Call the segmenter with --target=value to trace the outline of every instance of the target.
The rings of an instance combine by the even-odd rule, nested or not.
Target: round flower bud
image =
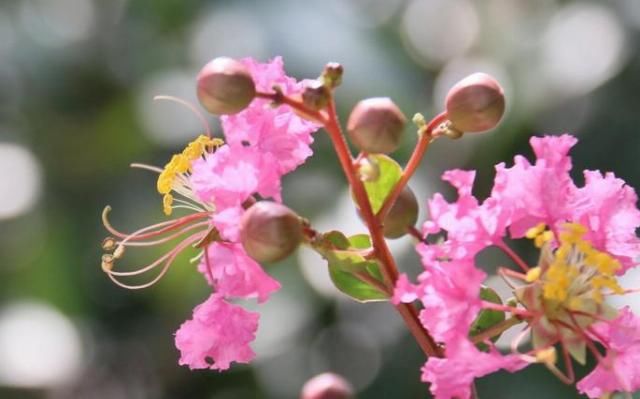
[[[349,117],[347,125],[347,130],[350,138],[354,145],[362,151],[369,153],[389,153],[394,151],[399,146],[406,121],[405,117],[399,108],[388,98],[371,98],[360,101],[354,108]]]
[[[197,77],[197,95],[200,102],[205,109],[210,113],[219,115],[226,114],[234,114],[241,111],[247,107],[255,96],[256,91],[254,82],[248,69],[239,61],[226,57],[218,57],[211,61],[202,68]]]
[[[445,101],[446,112],[448,118],[456,129],[463,132],[480,132],[494,128],[503,116],[505,109],[505,100],[503,90],[499,83],[490,75],[483,73],[474,73],[461,80],[450,89]]]
[[[260,201],[251,206],[243,215],[240,221],[240,238],[245,250],[249,256],[259,262],[274,262],[284,259],[296,249],[302,240],[303,236],[301,219],[289,208],[281,204],[268,201]]]
[[[330,90],[321,82],[317,80],[314,80],[305,82],[304,87],[302,94],[302,100],[305,105],[312,110],[316,111],[322,109],[326,107],[329,101],[330,94]]]
[[[384,220],[384,224],[383,233],[385,237],[393,239],[401,237],[407,233],[407,227],[414,226],[418,217],[418,211],[419,209],[416,197],[412,190],[406,185],[396,200],[389,210],[389,211]]]
[[[324,373],[318,375],[307,381],[302,390],[300,399],[350,399],[354,398],[354,390],[350,383],[340,376],[333,373]]]

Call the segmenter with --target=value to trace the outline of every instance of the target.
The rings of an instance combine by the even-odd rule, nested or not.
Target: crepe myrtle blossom
[[[205,123],[206,135],[199,136],[176,155],[162,168],[139,164],[132,166],[158,172],[157,191],[161,194],[164,213],[170,217],[174,211],[187,211],[184,215],[130,233],[123,233],[113,227],[108,217],[111,207],[106,207],[103,213],[103,223],[112,236],[103,241],[102,268],[115,283],[130,290],[150,287],[166,273],[180,253],[192,246],[200,251],[191,261],[199,263],[198,270],[203,273],[213,292],[206,301],[194,309],[193,318],[185,322],[176,333],[175,342],[181,353],[180,364],[193,368],[227,369],[232,362],[247,363],[255,356],[249,345],[254,340],[258,325],[259,313],[247,311],[232,300],[254,298],[262,304],[280,287],[245,250],[239,229],[247,209],[254,204],[256,195],[280,201],[281,177],[301,164],[310,154],[311,133],[318,128],[315,124],[304,120],[287,107],[271,108],[265,100],[255,99],[247,91],[277,87],[292,94],[302,86],[285,75],[282,60],[277,58],[267,63],[259,63],[250,59],[205,66],[198,78],[198,95],[205,108],[237,112],[222,119],[226,141],[212,137]],[[126,248],[154,246],[179,241],[170,250],[149,264],[130,271],[115,271],[115,263],[123,258]],[[290,233],[292,224],[301,222],[287,207],[279,206],[288,210],[286,223],[262,219],[262,223],[273,226],[271,232],[281,239],[279,226],[285,225]],[[123,280],[157,272],[151,281],[135,284]],[[224,94],[212,99],[206,84],[222,85]],[[300,236],[296,242],[277,253],[279,259],[291,253],[300,242]],[[194,106],[176,98],[164,96],[160,98],[174,100],[192,109],[204,121]],[[261,237],[252,247],[268,248],[269,241]],[[235,91],[233,82],[242,81],[242,93]],[[239,107],[238,96],[249,105]],[[269,202],[261,208],[277,207],[275,203]],[[271,255],[278,251],[271,248]]]
[[[593,399],[616,392],[632,392],[640,388],[640,319],[627,308],[617,309],[607,304],[606,296],[630,293],[618,284],[617,277],[636,265],[640,249],[640,242],[635,232],[640,223],[636,192],[611,173],[584,171],[584,186],[577,186],[569,175],[572,165],[568,153],[577,140],[570,135],[533,137],[530,142],[536,155],[534,164],[520,155],[515,158],[513,166],[497,165],[493,189],[489,197],[481,202],[472,195],[474,172],[457,170],[446,172],[442,178],[457,189],[458,199],[449,203],[438,193],[428,203],[430,217],[423,227],[425,241],[417,246],[424,268],[415,285],[404,275],[398,279],[393,300],[397,303],[419,301],[423,304],[420,321],[444,347],[444,358],[428,358],[421,378],[430,384],[435,398],[469,398],[473,380],[501,369],[513,372],[533,363],[542,363],[567,384],[575,381],[572,360],[584,365],[589,351],[598,362],[593,371],[577,383],[577,390]],[[475,258],[480,251],[493,246],[505,251],[519,270],[500,266],[499,273],[512,288],[514,297],[505,305],[482,299],[479,291],[487,274],[478,267]],[[506,242],[522,238],[526,239],[540,251],[537,263],[528,265]],[[523,325],[508,354],[499,354],[491,339],[514,325]],[[472,325],[482,312],[503,312],[507,318],[483,331],[472,331]],[[532,350],[518,352],[518,343],[528,335],[532,337]],[[426,238],[445,233],[446,239],[430,244]],[[557,350],[564,359],[565,371],[557,366]]]

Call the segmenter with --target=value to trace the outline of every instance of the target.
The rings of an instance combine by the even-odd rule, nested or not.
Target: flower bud
[[[344,70],[342,65],[336,62],[329,62],[325,67],[322,73],[321,77],[329,88],[335,88],[340,85],[342,81],[342,77]]]
[[[303,236],[301,219],[289,208],[281,204],[269,201],[260,201],[251,206],[243,215],[240,222],[240,237],[246,253],[259,262],[274,262],[284,259],[296,249],[302,240]]]
[[[197,95],[200,102],[205,109],[210,113],[219,115],[226,114],[234,114],[239,112],[246,108],[254,98],[256,93],[255,84],[248,69],[239,61],[226,57],[218,57],[211,61],[202,68],[197,77]]]
[[[353,109],[348,120],[347,129],[350,138],[354,145],[362,151],[369,153],[389,153],[394,151],[399,146],[406,121],[405,117],[399,108],[388,98],[371,98],[360,101]]]
[[[349,399],[354,398],[354,390],[350,383],[342,377],[333,373],[323,373],[314,377],[305,383],[301,393],[300,399]]]
[[[464,132],[479,132],[494,128],[503,116],[505,108],[505,100],[503,90],[499,83],[490,75],[483,73],[474,73],[461,80],[451,88],[445,100],[445,104],[447,116],[457,130]]]
[[[383,233],[385,237],[393,239],[401,237],[407,233],[407,227],[414,226],[417,220],[419,207],[414,192],[406,185],[390,209],[384,220],[384,224]]]

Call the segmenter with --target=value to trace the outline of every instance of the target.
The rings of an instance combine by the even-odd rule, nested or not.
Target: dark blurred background
[[[186,253],[159,284],[137,293],[116,287],[100,272],[101,241],[105,234],[99,215],[106,204],[112,204],[114,225],[128,231],[163,220],[160,197],[155,191],[155,178],[152,173],[128,168],[131,161],[160,165],[203,129],[195,117],[179,105],[151,100],[157,94],[175,95],[195,103],[194,78],[199,68],[214,56],[251,56],[263,60],[282,54],[290,76],[315,78],[327,61],[340,61],[347,71],[337,97],[343,117],[359,98],[390,95],[409,116],[421,111],[430,117],[440,111],[448,87],[470,72],[483,71],[495,75],[505,87],[509,112],[498,130],[453,141],[440,140],[432,148],[412,185],[422,199],[443,188],[438,177],[445,169],[461,167],[479,169],[479,195],[488,193],[495,163],[512,159],[515,153],[531,154],[526,141],[533,134],[571,132],[581,139],[573,153],[575,168],[612,170],[633,186],[640,187],[640,135],[636,126],[640,121],[640,3],[636,0],[586,1],[518,0],[332,0],[317,1],[91,0],[0,0],[0,398],[94,399],[181,398],[295,398],[304,381],[325,369],[343,373],[358,389],[360,398],[428,398],[427,386],[418,381],[424,358],[388,304],[352,304],[327,284],[326,270],[320,257],[304,249],[294,258],[268,269],[284,286],[264,307],[256,348],[258,355],[252,366],[234,366],[229,372],[191,371],[178,365],[172,334],[209,292]],[[315,156],[285,180],[285,201],[321,229],[338,228],[348,232],[362,232],[327,138],[319,131],[314,146]],[[538,366],[514,376],[499,374],[479,381],[480,398],[573,398],[579,396]],[[409,239],[392,242],[404,270],[414,275],[420,269]],[[167,248],[128,253],[125,262],[141,265]],[[396,159],[405,161],[415,141],[412,127]],[[218,135],[216,118],[210,118]]]

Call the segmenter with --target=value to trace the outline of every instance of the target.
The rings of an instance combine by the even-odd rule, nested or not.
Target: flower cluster
[[[164,213],[170,215],[174,209],[187,209],[193,212],[188,215],[139,230],[131,234],[124,234],[113,228],[107,220],[108,207],[104,215],[105,226],[118,238],[108,238],[102,247],[110,252],[103,257],[103,268],[118,285],[133,289],[147,287],[162,277],[178,254],[191,245],[201,249],[199,269],[214,290],[208,299],[194,309],[193,318],[183,323],[176,333],[175,342],[181,353],[180,363],[193,369],[202,368],[226,370],[232,362],[246,363],[253,359],[254,353],[249,345],[254,339],[258,327],[259,313],[251,312],[232,302],[237,299],[255,298],[260,304],[280,288],[280,284],[268,275],[254,259],[247,254],[241,241],[239,227],[247,208],[255,202],[255,195],[281,202],[281,180],[283,175],[292,171],[311,155],[312,133],[318,128],[315,124],[302,119],[286,106],[275,108],[265,99],[255,98],[239,113],[222,117],[222,124],[226,141],[201,135],[178,154],[162,169],[137,165],[160,173],[156,187],[163,196]],[[276,86],[282,93],[291,94],[302,91],[302,84],[285,75],[282,60],[277,58],[267,63],[259,63],[251,59],[243,59],[238,67],[249,73],[256,91],[269,91]],[[114,262],[122,257],[126,246],[148,246],[169,241],[189,233],[186,237],[169,252],[151,264],[132,272],[118,272],[113,270]],[[164,265],[159,275],[148,284],[130,285],[121,282],[120,278],[145,273],[160,265]]]
[[[431,384],[431,391],[438,398],[469,398],[474,379],[502,369],[514,372],[532,363],[542,363],[565,382],[570,383],[575,379],[571,359],[585,365],[588,350],[597,361],[595,369],[577,384],[578,390],[592,398],[619,391],[630,392],[640,388],[640,371],[633,365],[640,361],[640,319],[627,308],[615,309],[607,304],[606,296],[627,293],[615,279],[636,264],[640,246],[636,231],[640,223],[640,212],[636,207],[637,198],[634,190],[612,174],[593,171],[584,171],[585,183],[581,188],[570,178],[571,160],[567,153],[578,140],[568,135],[552,137],[535,137],[530,140],[537,159],[533,164],[523,157],[517,156],[512,167],[498,164],[493,188],[489,197],[480,203],[472,194],[474,172],[457,170],[446,172],[442,177],[457,189],[458,199],[450,204],[438,193],[429,203],[430,218],[423,226],[424,237],[446,233],[446,239],[435,244],[421,243],[417,247],[425,269],[414,285],[403,274],[398,281],[394,297],[395,303],[419,301],[424,305],[420,318],[422,323],[444,347],[444,358],[429,358],[423,369],[422,380]],[[513,288],[514,298],[505,305],[481,299],[480,291],[487,274],[476,265],[476,254],[490,246],[503,250],[520,270],[500,268],[499,273]],[[538,263],[530,266],[509,247],[511,240],[531,239],[540,252]],[[500,354],[491,340],[509,327],[520,324],[524,325],[508,354]],[[479,333],[470,330],[477,317],[488,310],[504,312],[511,317]],[[532,350],[519,352],[518,345],[529,334],[532,339]],[[557,349],[563,354],[566,373],[557,367]]]

